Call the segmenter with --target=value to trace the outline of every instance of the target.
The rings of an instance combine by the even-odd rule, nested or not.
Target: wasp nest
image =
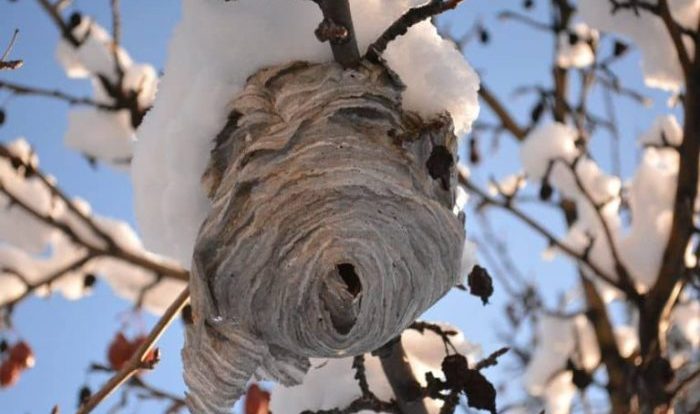
[[[243,92],[236,98],[227,124],[217,138],[203,181],[213,206],[199,233],[194,254],[191,283],[194,323],[188,327],[183,353],[189,406],[193,413],[227,413],[253,374],[288,384],[298,383],[308,368],[308,358],[348,356],[373,351],[396,336],[457,283],[464,233],[462,223],[452,212],[455,185],[456,139],[449,114],[426,119],[401,109],[402,83],[383,65],[364,62],[356,70],[344,70],[335,63],[315,64],[297,62],[259,71],[249,79]]]

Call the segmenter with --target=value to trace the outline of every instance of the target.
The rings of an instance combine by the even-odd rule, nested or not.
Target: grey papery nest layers
[[[452,213],[455,185],[456,139],[449,114],[426,120],[401,108],[402,83],[382,65],[364,62],[357,70],[344,70],[336,64],[310,64],[297,62],[263,70],[250,77],[243,92],[234,100],[227,125],[218,136],[203,181],[214,206],[199,232],[194,255],[191,283],[194,323],[189,327],[183,352],[189,407],[193,413],[227,413],[253,374],[288,384],[298,383],[308,368],[308,357],[339,357],[374,351],[397,335],[457,283],[464,234],[462,222]]]

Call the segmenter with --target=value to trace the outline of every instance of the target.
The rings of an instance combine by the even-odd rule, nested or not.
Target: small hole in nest
[[[362,291],[362,285],[353,265],[348,263],[341,263],[336,266],[338,274],[346,285],[348,290],[354,298]]]
[[[440,179],[444,188],[448,190],[449,186],[450,170],[454,164],[454,160],[452,155],[446,147],[442,145],[438,145],[433,148],[431,154],[426,162],[426,166],[430,175],[434,179]]]

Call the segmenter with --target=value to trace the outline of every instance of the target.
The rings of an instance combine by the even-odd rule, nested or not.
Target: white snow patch
[[[341,407],[345,407],[361,395],[352,364],[353,357],[339,359],[312,359],[312,367],[300,385],[291,387],[277,385],[272,389],[270,410],[277,414],[294,414],[307,410],[321,410]],[[441,364],[445,356],[445,350],[441,337],[429,331],[422,333],[409,329],[402,334],[402,343],[415,377],[425,387],[425,373],[431,372],[438,378],[442,378]],[[394,395],[381,366],[379,358],[366,354],[365,359],[366,376],[371,390],[382,400],[389,401]],[[476,363],[481,353],[480,347],[467,341],[459,330],[446,324],[441,324],[444,329],[458,331],[457,335],[451,337],[452,342],[460,353],[466,356],[470,365]],[[429,414],[437,414],[442,404],[441,400],[425,399]],[[328,384],[333,384],[333,392],[328,392]]]
[[[185,265],[189,265],[196,233],[208,212],[209,204],[201,189],[200,178],[208,160],[212,141],[223,126],[228,112],[227,105],[243,87],[247,78],[261,68],[297,60],[324,62],[333,60],[330,47],[319,42],[312,34],[323,17],[314,2],[279,0],[223,2],[219,0],[183,0],[183,19],[175,29],[165,70],[155,103],[139,130],[132,172],[135,192],[136,211],[146,245],[155,251],[175,258]],[[415,26],[405,35],[390,44],[384,55],[389,65],[407,85],[404,97],[406,108],[427,114],[448,111],[452,114],[457,132],[464,135],[478,113],[478,76],[451,42],[441,38],[434,27],[426,22]],[[354,0],[351,5],[359,45],[361,52],[408,8],[420,2],[401,0]]]
[[[616,33],[633,41],[640,49],[642,56],[642,69],[647,86],[678,92],[683,84],[683,75],[677,54],[670,36],[661,18],[641,9],[637,15],[631,8],[617,10],[616,14],[612,14],[612,4],[607,0],[579,0],[578,5],[578,12],[580,16],[588,25],[601,31]],[[697,24],[700,7],[700,0],[669,0],[669,7],[672,15],[682,26],[693,29]],[[685,37],[684,43],[689,55],[693,57],[694,47],[691,39]]]

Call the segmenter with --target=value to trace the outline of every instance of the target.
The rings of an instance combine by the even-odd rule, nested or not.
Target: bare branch
[[[140,376],[132,376],[125,384],[126,389],[125,392],[129,390],[140,391],[139,398],[144,398],[161,400],[165,400],[170,403],[166,414],[169,414],[177,412],[181,409],[187,407],[184,398],[175,394],[162,389],[157,388],[143,380]],[[89,372],[98,372],[114,374],[116,371],[109,366],[97,363],[92,363],[89,368]]]
[[[457,332],[452,330],[447,330],[440,326],[440,325],[423,321],[415,321],[406,329],[411,329],[416,331],[422,334],[426,331],[429,331],[439,336],[442,340],[445,347],[445,353],[448,354],[449,352],[449,348],[451,348],[453,352],[457,353],[457,350],[451,341],[450,337],[457,335]]]
[[[626,362],[621,355],[617,343],[615,333],[604,302],[594,284],[584,276],[583,272],[579,271],[579,275],[588,309],[586,315],[592,326],[596,337],[596,341],[600,350],[601,360],[605,365],[608,376],[608,385],[607,390],[614,410],[624,410],[629,399],[626,387],[628,371]]]
[[[111,49],[115,66],[115,71],[117,75],[119,84],[121,84],[124,76],[124,70],[120,58],[119,52],[121,40],[121,23],[120,0],[110,0],[112,19],[112,42]]]
[[[14,70],[20,68],[23,64],[23,60],[6,60],[12,50],[17,39],[19,33],[19,29],[15,29],[11,38],[10,42],[7,47],[5,51],[0,58],[0,70]]]
[[[479,90],[479,95],[484,101],[487,104],[500,120],[503,127],[511,133],[517,140],[522,141],[526,136],[529,130],[520,127],[508,111],[498,99],[483,82]]]
[[[129,380],[141,369],[153,369],[153,362],[148,359],[149,355],[154,348],[156,343],[171,323],[179,314],[181,310],[189,300],[189,288],[185,288],[175,300],[168,308],[148,335],[143,343],[138,349],[117,373],[82,406],[78,409],[77,414],[85,414],[89,413],[124,383]]]
[[[30,95],[41,96],[61,100],[71,105],[86,105],[109,111],[114,111],[122,109],[115,105],[107,103],[99,102],[87,97],[77,97],[61,91],[34,87],[0,80],[0,89],[6,89],[17,95]]]
[[[517,21],[533,28],[547,32],[550,32],[554,30],[554,28],[552,24],[543,23],[533,19],[529,16],[514,12],[510,10],[506,10],[498,14],[498,18],[502,20],[510,20]]]
[[[619,289],[623,290],[622,286],[618,282],[599,267],[590,261],[583,253],[577,252],[559,240],[540,224],[536,222],[530,217],[509,203],[500,201],[489,196],[469,180],[464,174],[459,173],[459,183],[478,196],[484,204],[491,205],[507,210],[522,221],[537,233],[546,238],[548,242],[578,262],[589,268],[599,277],[611,285]]]
[[[498,364],[498,359],[509,351],[511,349],[508,347],[504,347],[495,351],[487,357],[477,363],[474,369],[479,370],[494,366]]]
[[[673,399],[678,397],[689,388],[692,383],[700,380],[700,369],[696,369],[695,371],[689,374],[677,383],[670,393]]]

